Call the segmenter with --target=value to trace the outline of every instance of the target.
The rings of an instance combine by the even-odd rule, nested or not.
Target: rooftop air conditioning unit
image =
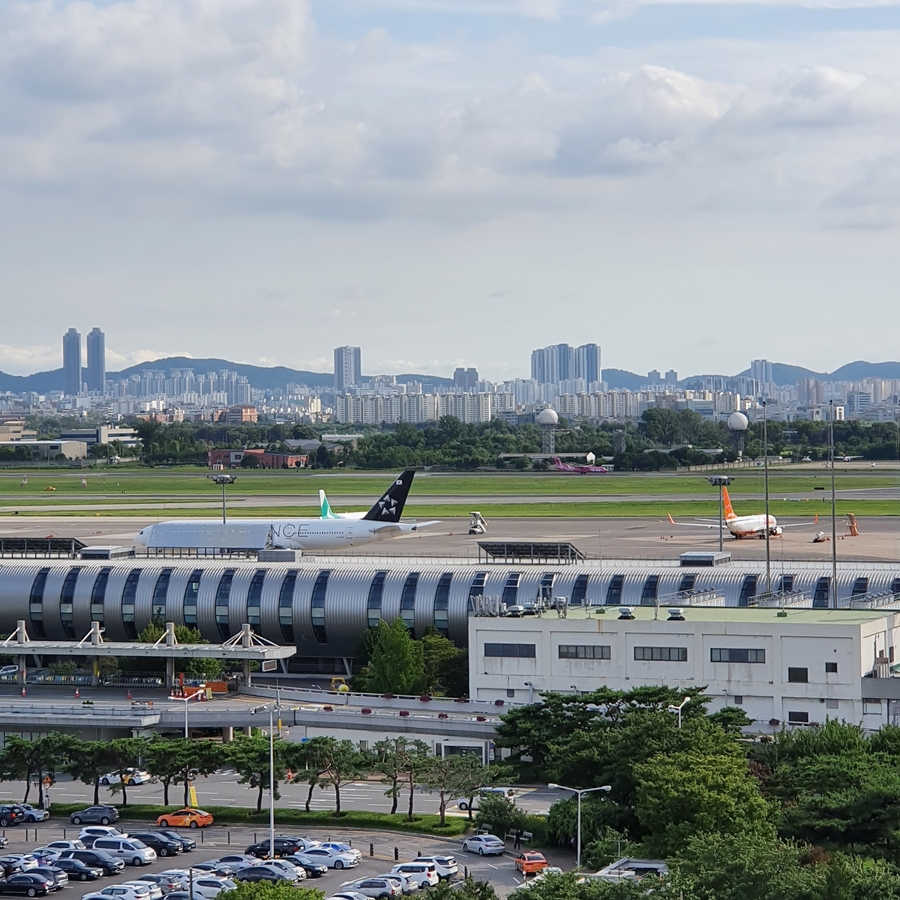
[[[673,607],[668,609],[668,621],[684,621],[684,610],[681,608],[677,608]]]
[[[619,619],[631,620],[635,619],[634,611],[633,607],[623,606],[619,608]]]

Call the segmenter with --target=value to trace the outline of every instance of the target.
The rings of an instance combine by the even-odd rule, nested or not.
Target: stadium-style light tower
[[[208,476],[216,484],[222,486],[222,521],[223,525],[227,523],[226,506],[226,486],[236,481],[236,476],[230,474],[220,473]]]
[[[719,553],[723,552],[724,505],[723,493],[723,489],[732,483],[733,477],[725,475],[715,475],[707,478],[708,482],[719,489]]]

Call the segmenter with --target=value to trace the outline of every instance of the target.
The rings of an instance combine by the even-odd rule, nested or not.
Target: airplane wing
[[[670,524],[679,526],[690,527],[697,527],[711,529],[719,529],[719,523],[709,523],[693,522],[689,523],[681,522],[676,522],[669,513],[668,518]]]

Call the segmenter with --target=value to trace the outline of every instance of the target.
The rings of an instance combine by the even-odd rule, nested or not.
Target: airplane
[[[847,462],[851,462],[857,460],[863,459],[863,456],[856,456],[843,455],[835,458],[839,461]]]
[[[608,469],[603,466],[596,466],[592,464],[582,465],[571,464],[562,462],[557,456],[552,461],[551,470],[572,474],[608,474]]]
[[[361,519],[366,515],[365,511],[357,512],[335,513],[332,509],[324,490],[319,489],[319,494],[321,517],[323,519],[342,519],[357,520]]]
[[[415,473],[411,468],[401,473],[370,510],[359,519],[317,518],[296,517],[279,519],[261,518],[229,519],[226,524],[218,520],[172,520],[145,527],[135,537],[136,546],[148,549],[258,549],[337,550],[384,540],[418,531],[437,522],[401,523],[400,519]]]
[[[729,532],[737,539],[753,536],[765,539],[767,523],[765,514],[760,514],[745,516],[737,516],[733,508],[727,488],[722,488],[724,512],[724,523]],[[780,537],[785,527],[799,527],[808,523],[794,523],[786,525],[778,525],[776,518],[769,514],[768,519],[768,532],[770,536]],[[717,529],[721,526],[718,520],[714,523],[690,523],[676,522],[669,513],[668,518],[671,525],[677,525]],[[814,521],[818,521],[817,514]]]

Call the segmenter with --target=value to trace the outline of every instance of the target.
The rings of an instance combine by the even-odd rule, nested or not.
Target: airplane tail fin
[[[668,514],[668,519],[671,525],[672,524],[676,524],[671,514]]]
[[[848,522],[847,525],[847,536],[855,537],[859,535],[858,523],[855,514],[849,513],[847,515]]]
[[[324,490],[319,489],[319,495],[321,514],[321,519],[333,519],[337,518],[331,507]]]
[[[389,488],[363,518],[364,520],[391,523],[399,522],[409,493],[415,472],[413,469],[407,469],[401,473]]]
[[[735,514],[727,488],[723,487],[722,489],[723,495],[724,513],[724,517],[726,521],[737,518],[736,514]]]

